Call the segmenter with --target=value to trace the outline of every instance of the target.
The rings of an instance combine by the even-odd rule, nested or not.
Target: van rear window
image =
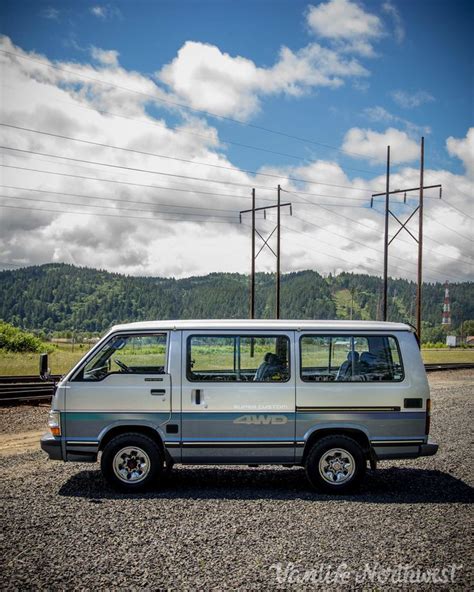
[[[363,382],[387,382],[400,381],[404,379],[404,372],[397,340],[393,336],[373,335],[368,336],[344,335],[305,335],[300,338],[300,370],[301,380],[309,382],[330,381]]]

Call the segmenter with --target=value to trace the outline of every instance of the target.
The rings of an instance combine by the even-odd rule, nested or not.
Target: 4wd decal
[[[288,423],[288,418],[284,415],[276,415],[254,414],[250,414],[248,415],[243,415],[234,420],[233,424],[258,425],[282,425]]]

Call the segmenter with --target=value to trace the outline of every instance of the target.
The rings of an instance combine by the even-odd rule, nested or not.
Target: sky
[[[371,201],[372,193],[385,191],[387,144],[391,151],[391,189],[419,186],[420,138],[425,137],[425,185],[443,184],[441,200],[438,190],[425,190],[424,227],[424,280],[453,282],[473,279],[474,98],[472,73],[474,6],[472,2],[433,0],[358,2],[351,0],[331,0],[309,3],[296,0],[72,2],[4,0],[0,9],[0,153],[0,269],[62,261],[126,274],[183,277],[221,271],[246,273],[250,272],[251,217],[238,211],[251,208],[251,190],[255,187],[257,206],[276,204],[278,183],[283,201],[293,203],[282,211],[282,272],[312,269],[324,274],[348,271],[381,275],[383,268],[384,197]],[[389,275],[415,280],[417,245],[405,229],[390,245]],[[418,205],[417,192],[391,197],[392,212],[403,223]],[[265,239],[275,227],[275,210],[257,214],[257,229]],[[274,271],[275,257],[265,247],[257,259],[257,271]],[[416,213],[405,227],[416,236],[418,224]],[[389,231],[390,238],[399,230],[392,216]],[[275,233],[268,243],[274,250]]]

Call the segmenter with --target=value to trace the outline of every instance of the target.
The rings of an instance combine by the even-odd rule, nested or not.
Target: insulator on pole
[[[439,194],[439,199],[443,198],[442,197],[442,187],[440,187]]]
[[[404,196],[404,203],[406,204],[407,199],[407,195],[405,191]]]
[[[370,207],[373,208],[373,204],[374,200],[372,196],[371,200],[371,204]]]

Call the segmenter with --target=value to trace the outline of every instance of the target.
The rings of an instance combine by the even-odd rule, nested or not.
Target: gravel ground
[[[301,469],[265,468],[175,468],[162,490],[135,496],[115,494],[106,488],[96,465],[50,462],[40,451],[1,458],[2,532],[2,557],[0,567],[1,590],[113,590],[194,590],[355,589],[373,590],[401,588],[408,589],[464,590],[473,589],[472,552],[472,524],[473,478],[469,462],[472,448],[471,423],[474,372],[431,373],[433,407],[432,436],[442,445],[436,457],[380,464],[376,473],[369,473],[360,495],[338,498],[312,493]],[[455,582],[436,584],[399,584],[384,580],[401,564],[425,570],[454,566]],[[23,421],[12,421],[13,410],[0,413],[1,430],[42,428],[46,412],[45,408],[15,408],[23,413]],[[308,569],[317,584],[293,581]],[[382,579],[363,580],[365,564]],[[277,564],[290,576],[288,580],[275,568]],[[334,580],[317,583],[326,573]]]
[[[42,404],[30,405],[24,404],[16,406],[12,405],[0,408],[0,434],[15,434],[21,432],[42,430],[46,431],[47,416],[50,408],[49,404],[40,403]]]

